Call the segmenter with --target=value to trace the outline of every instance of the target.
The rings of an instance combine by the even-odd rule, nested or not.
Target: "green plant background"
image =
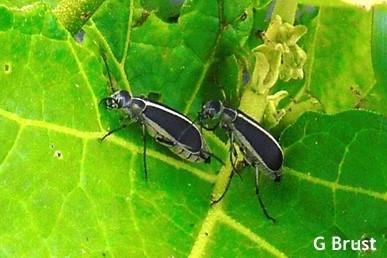
[[[119,115],[105,110],[98,105],[99,100],[110,94],[100,50],[105,52],[117,87],[128,89],[135,95],[158,93],[162,102],[194,118],[204,100],[220,97],[220,84],[231,97],[244,87],[242,57],[261,42],[255,33],[268,27],[268,1],[195,0],[179,1],[105,1],[84,27],[84,39],[80,44],[59,24],[51,11],[58,1],[0,1],[0,257],[187,257],[359,257],[386,257],[387,211],[387,155],[386,84],[385,7],[376,7],[371,10],[334,1],[300,1],[298,23],[306,25],[309,31],[300,43],[308,55],[304,80],[277,83],[274,91],[285,89],[291,94],[279,105],[288,112],[272,132],[279,137],[285,153],[284,177],[278,185],[263,176],[261,193],[271,214],[279,220],[275,226],[264,217],[256,200],[252,169],[244,169],[241,180],[235,177],[225,199],[217,205],[210,207],[211,194],[230,169],[214,162],[210,165],[186,163],[161,146],[149,141],[148,164],[150,173],[148,183],[143,180],[141,131],[135,125],[101,143],[97,140],[109,129],[119,126]],[[333,234],[348,239],[376,238],[377,251],[368,253],[315,251],[312,245],[313,238],[321,235],[330,238]],[[227,143],[222,135],[206,135],[212,151],[227,160]]]

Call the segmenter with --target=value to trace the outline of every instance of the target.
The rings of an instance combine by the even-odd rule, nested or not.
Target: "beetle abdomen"
[[[198,152],[202,149],[203,145],[202,138],[198,129],[186,118],[180,114],[176,112],[162,108],[164,106],[159,106],[155,107],[150,104],[149,103],[144,111],[144,115],[162,129],[175,139],[178,143],[189,147],[191,152]]]
[[[269,170],[275,171],[279,170],[282,166],[283,160],[283,155],[281,149],[274,138],[254,121],[243,114],[239,114],[233,124],[235,128],[243,137],[253,149],[254,152],[259,155],[262,162],[266,165]]]

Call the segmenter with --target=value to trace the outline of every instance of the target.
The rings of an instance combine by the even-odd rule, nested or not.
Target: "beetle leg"
[[[244,159],[239,161],[238,161],[236,165],[237,171],[239,171],[245,168],[248,164],[248,162]]]
[[[129,119],[131,120],[127,120],[129,121],[123,124],[119,127],[111,130],[109,131],[102,137],[100,139],[101,142],[105,140],[106,138],[114,133],[116,133],[116,132],[121,130],[127,127],[134,122],[136,121],[132,119]]]
[[[176,144],[172,141],[168,139],[167,139],[161,135],[157,133],[156,132],[155,138],[154,136],[155,141],[170,148],[171,147],[175,146]]]
[[[232,168],[233,169],[232,172],[233,173],[237,174],[240,178],[241,180],[242,178],[239,172],[239,169],[237,168],[235,160],[234,161],[233,157],[237,159],[237,152],[235,146],[233,133],[231,131],[229,134],[230,143],[230,147],[229,152],[230,152],[229,157]]]
[[[230,174],[228,179],[227,184],[223,192],[218,199],[212,200],[211,204],[215,204],[222,200],[224,197],[229,188],[232,178],[235,175],[233,174],[237,174],[240,176],[236,169],[234,159],[233,161],[233,156],[237,157],[236,156],[236,154],[234,140],[233,134],[230,131],[229,136],[230,142],[230,146],[229,153],[230,151],[229,157],[232,168],[232,170]]]
[[[234,157],[237,158],[237,156],[233,154],[234,148],[230,146],[229,154],[229,158],[232,168],[232,173],[238,174],[240,176],[238,172],[236,167],[236,163],[234,159]]]
[[[214,198],[211,202],[211,205],[215,204],[222,200],[224,197],[229,188],[232,178],[234,174],[234,173],[231,172],[229,175],[229,176],[226,187],[225,188],[225,189],[222,194],[218,198],[214,200]]]
[[[106,138],[114,133],[123,129],[127,127],[128,125],[129,124],[125,124],[117,128],[113,129],[108,132],[101,138],[100,139],[101,142],[106,139]]]
[[[268,214],[267,210],[260,196],[259,189],[259,170],[258,166],[255,166],[256,171],[255,175],[256,193],[259,203],[262,209],[265,216],[274,223],[276,222],[276,220]]]
[[[145,124],[142,124],[142,129],[143,145],[143,157],[144,173],[144,178],[146,182],[148,177],[147,168],[147,162],[146,149],[147,151],[146,144],[146,128]]]
[[[204,154],[205,156],[203,156],[201,155],[204,159],[205,157],[206,156],[210,156],[211,157],[218,161],[220,164],[225,165],[225,164],[222,159],[213,153],[209,151],[202,151],[203,155]],[[211,159],[208,157],[206,161],[204,162],[209,163],[210,163]]]
[[[120,123],[125,124],[125,123],[130,124],[136,121],[137,120],[130,115],[124,115],[126,116],[121,116],[119,119]],[[127,122],[128,120],[129,122],[129,123]]]

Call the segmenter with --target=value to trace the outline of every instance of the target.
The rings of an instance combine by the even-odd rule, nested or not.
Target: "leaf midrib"
[[[88,140],[96,140],[100,139],[103,134],[103,132],[82,131],[64,126],[59,125],[39,120],[33,120],[20,117],[10,112],[0,109],[0,116],[1,116],[17,123],[22,127],[30,126],[54,131],[68,135],[74,136],[81,139]],[[183,161],[175,159],[151,149],[146,152],[149,156],[162,161],[170,165],[187,171],[195,175],[201,179],[211,183],[215,182],[216,176],[207,172],[192,166]],[[143,151],[141,147],[134,144],[114,135],[112,135],[107,141],[111,142],[130,151],[134,153],[139,154]]]

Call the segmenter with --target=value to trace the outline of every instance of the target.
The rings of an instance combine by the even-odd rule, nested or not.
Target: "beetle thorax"
[[[237,114],[235,110],[228,108],[224,108],[222,113],[221,118],[223,124],[228,125],[232,123],[233,123],[236,118]]]
[[[131,116],[133,117],[137,117],[141,115],[141,114],[144,110],[146,106],[146,104],[144,101],[144,100],[137,98],[132,98],[130,102],[128,104],[127,109]]]

